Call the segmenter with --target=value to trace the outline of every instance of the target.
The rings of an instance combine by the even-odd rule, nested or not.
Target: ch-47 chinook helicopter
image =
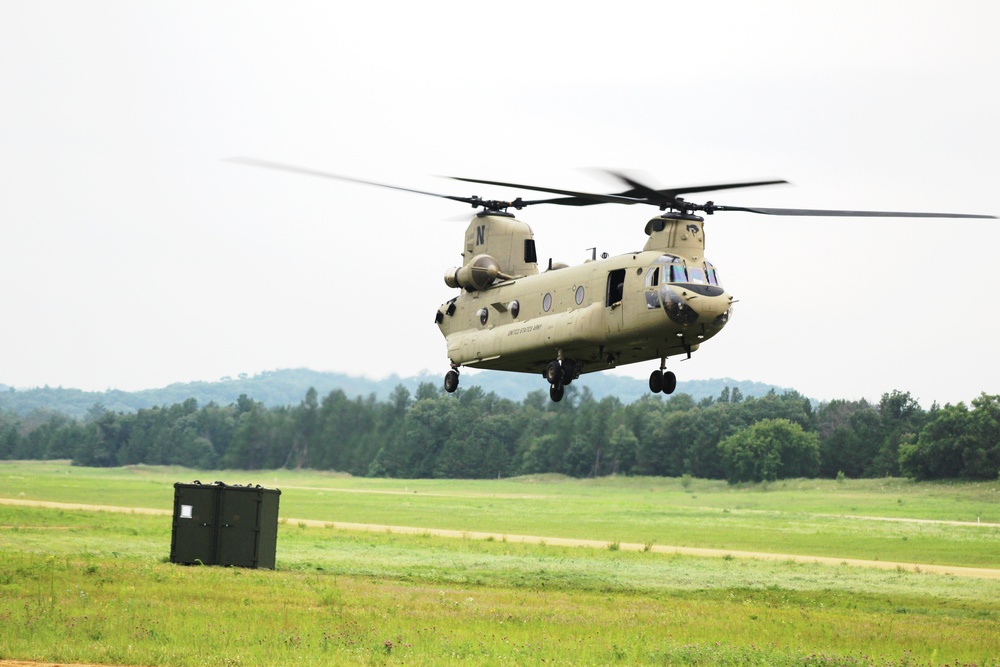
[[[734,299],[719,283],[716,269],[705,257],[704,215],[727,211],[788,216],[954,218],[995,218],[989,215],[747,207],[689,203],[680,195],[783,183],[775,180],[654,189],[618,172],[610,172],[628,188],[613,194],[598,194],[488,180],[452,177],[459,181],[547,193],[558,197],[504,201],[432,193],[249,158],[232,158],[232,162],[378,186],[462,202],[482,210],[475,214],[466,231],[462,248],[463,266],[447,270],[445,284],[461,291],[435,311],[435,322],[446,339],[451,368],[444,377],[444,388],[450,393],[457,390],[461,366],[539,374],[549,383],[551,400],[561,401],[565,387],[582,374],[655,359],[660,365],[648,378],[651,392],[673,393],[677,376],[666,368],[667,358],[692,354],[705,341],[717,335],[729,320]],[[655,205],[662,213],[645,222],[646,243],[641,251],[589,260],[577,267],[551,263],[540,273],[533,234],[529,226],[508,211],[541,204],[583,206],[612,203]]]

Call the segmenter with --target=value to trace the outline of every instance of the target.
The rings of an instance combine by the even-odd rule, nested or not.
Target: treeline
[[[997,479],[1000,468],[1000,396],[982,395],[971,403],[924,409],[906,392],[887,393],[878,402],[835,400],[814,409],[810,401],[794,391],[744,399],[738,390],[724,389],[719,397],[696,401],[688,395],[650,396],[626,405],[612,396],[597,401],[586,388],[568,387],[564,401],[553,404],[541,390],[516,403],[474,387],[449,396],[430,383],[420,385],[414,395],[400,385],[386,402],[372,396],[351,398],[339,389],[322,398],[311,388],[298,406],[268,408],[244,395],[231,405],[198,404],[196,400],[129,413],[111,412],[96,404],[82,420],[40,410],[23,417],[0,412],[0,459],[71,459],[75,465],[101,467],[136,464],[179,465],[202,469],[254,469],[297,468],[345,471],[354,475],[408,478],[495,478],[537,473],[560,473],[576,477],[616,474],[717,478],[734,482],[817,476]]]

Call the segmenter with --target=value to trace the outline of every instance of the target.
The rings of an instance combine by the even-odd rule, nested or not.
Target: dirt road
[[[649,550],[656,553],[689,555],[704,557],[725,557],[821,564],[837,566],[851,566],[894,570],[899,569],[914,572],[979,578],[1000,579],[1000,569],[855,559],[704,548],[641,544],[621,542],[617,544],[620,550],[637,551]],[[379,525],[302,519],[284,518],[280,520],[288,524],[367,532],[428,535],[447,538],[504,540],[511,542],[576,547],[609,548],[609,541],[517,535],[416,527]],[[173,510],[65,503],[0,498],[0,504],[70,510],[100,511],[137,514],[170,516]],[[0,667],[5,667],[5,663],[0,662]]]

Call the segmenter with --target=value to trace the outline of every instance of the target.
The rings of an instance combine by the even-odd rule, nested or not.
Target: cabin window
[[[610,307],[622,301],[624,291],[625,269],[621,269],[609,272],[608,276],[606,305]]]
[[[543,298],[542,305],[544,312],[548,312],[551,308],[552,304],[552,297],[551,293],[546,293]]]
[[[577,305],[581,305],[583,302],[585,294],[584,286],[578,286],[575,292],[575,300]]]
[[[670,270],[670,282],[689,282],[686,268],[678,261],[671,264],[669,268]]]
[[[707,282],[704,269],[700,267],[688,267],[689,282],[697,284],[706,284]]]

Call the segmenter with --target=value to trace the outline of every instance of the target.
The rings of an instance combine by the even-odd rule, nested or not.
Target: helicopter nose
[[[716,333],[723,328],[730,318],[734,299],[720,287],[707,285],[682,284],[664,286],[662,297],[663,306],[668,316],[674,323],[687,327],[697,324],[703,336],[707,337]]]

